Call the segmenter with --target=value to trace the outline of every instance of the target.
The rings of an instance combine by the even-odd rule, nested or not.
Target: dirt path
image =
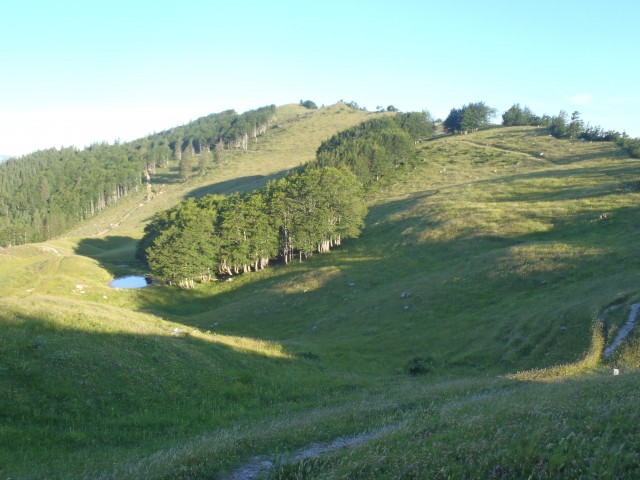
[[[398,426],[387,426],[375,431],[354,436],[342,436],[335,438],[332,442],[318,443],[313,443],[306,447],[292,453],[284,458],[285,462],[289,464],[316,457],[326,453],[344,448],[348,448],[378,438],[395,430]],[[252,459],[247,463],[227,476],[223,477],[223,480],[251,480],[267,473],[273,468],[278,459],[272,457],[260,456]]]
[[[606,359],[610,357],[616,349],[627,337],[631,333],[635,326],[638,313],[640,310],[640,303],[636,303],[631,305],[630,313],[626,322],[619,330],[614,340],[603,350],[603,358]],[[607,309],[603,315],[607,313],[609,309]]]

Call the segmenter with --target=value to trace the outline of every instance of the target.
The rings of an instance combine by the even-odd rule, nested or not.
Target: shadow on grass
[[[575,168],[559,170],[549,170],[510,175],[509,177],[479,182],[486,183],[498,183],[511,184],[519,182],[531,182],[527,186],[522,188],[522,193],[507,195],[495,192],[491,201],[545,201],[572,200],[604,197],[632,191],[637,189],[637,184],[631,181],[635,174],[636,168],[631,166],[617,166],[593,170],[593,185],[584,184],[591,177],[584,177],[586,170],[582,168]],[[572,183],[573,178],[580,178],[582,183]],[[621,181],[625,176],[630,180],[626,183]],[[542,182],[547,180],[554,182],[550,184]]]
[[[349,364],[358,364],[357,358],[369,359],[358,366],[360,373],[392,370],[414,357],[429,355],[460,368],[529,368],[534,364],[551,365],[567,355],[557,333],[565,320],[557,313],[573,308],[565,306],[560,294],[573,295],[581,284],[586,292],[621,269],[628,274],[631,256],[626,243],[640,219],[640,208],[612,210],[608,219],[600,222],[586,218],[583,210],[553,219],[551,229],[517,236],[461,227],[441,240],[423,235],[443,226],[424,206],[444,193],[426,191],[372,207],[360,238],[344,241],[341,247],[327,254],[317,254],[301,263],[273,264],[267,269],[200,286],[190,291],[167,286],[141,290],[133,295],[130,307],[203,330],[209,329],[225,334],[286,342],[298,351],[340,356]],[[85,240],[77,251],[98,260],[111,270],[133,239],[118,237]],[[585,347],[587,330],[581,328],[570,347],[574,354]],[[380,347],[396,352],[398,357],[381,367]],[[598,299],[588,301],[603,304],[610,302],[610,288],[600,288]],[[582,310],[570,313],[589,323],[591,319]],[[485,334],[489,329],[503,343],[494,345],[495,338]],[[520,319],[514,317],[513,309],[522,310]],[[542,350],[555,352],[541,358]],[[545,326],[531,327],[532,320]]]
[[[253,175],[241,177],[230,180],[215,183],[197,188],[185,194],[185,198],[199,198],[209,194],[214,194],[229,195],[237,192],[244,193],[249,193],[265,186],[269,181],[281,178],[288,174],[291,170],[287,169],[268,175]]]
[[[171,185],[180,183],[181,181],[179,174],[176,172],[164,172],[162,173],[157,173],[152,176],[152,182],[154,186],[163,185]]]
[[[11,357],[3,360],[3,388],[6,394],[0,395],[0,409],[3,413],[3,428],[0,432],[0,443],[19,442],[20,449],[4,449],[0,457],[12,460],[0,466],[0,471],[13,477],[18,467],[27,477],[40,478],[54,473],[64,479],[74,477],[78,472],[60,472],[57,468],[74,468],[73,455],[80,449],[97,449],[90,468],[111,469],[113,457],[99,455],[103,451],[120,451],[127,457],[133,451],[155,451],[169,439],[174,442],[241,421],[255,420],[280,411],[286,403],[291,411],[314,405],[320,391],[341,391],[341,379],[317,374],[316,361],[298,357],[278,356],[280,346],[251,339],[237,339],[195,331],[185,326],[157,323],[151,327],[140,324],[140,333],[136,333],[136,318],[119,330],[110,326],[112,320],[105,312],[85,315],[81,321],[54,309],[49,313],[35,314],[1,309],[0,320],[10,319],[3,333],[3,351]]]
[[[215,183],[194,189],[185,194],[185,198],[193,198],[197,199],[209,194],[217,194],[226,195],[238,192],[247,193],[252,191],[264,185],[267,181],[267,177],[262,175],[252,175]]]
[[[79,241],[75,251],[76,254],[91,258],[99,262],[102,267],[113,275],[116,276],[137,273],[147,273],[147,269],[142,263],[135,259],[135,252],[137,240],[131,237],[123,236],[108,236],[97,238],[95,237],[85,238]]]
[[[605,156],[611,158],[616,158],[623,159],[629,157],[627,153],[619,146],[611,142],[603,142],[598,146],[602,147],[599,150],[587,153],[563,153],[561,157],[551,159],[551,162],[557,165],[565,165],[602,159]]]

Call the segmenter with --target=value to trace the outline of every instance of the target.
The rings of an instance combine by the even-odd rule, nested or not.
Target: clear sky
[[[2,0],[0,7],[0,154],[21,155],[39,149],[74,145],[80,148],[95,142],[129,141],[228,108],[240,112],[270,104],[280,105],[310,99],[319,105],[351,100],[371,110],[392,104],[403,111],[428,109],[435,118],[446,118],[451,108],[480,100],[502,113],[516,102],[538,114],[557,115],[560,110],[581,112],[584,121],[640,137],[640,63],[638,57],[640,42],[640,2],[636,0],[544,0],[523,2],[515,0],[401,0],[245,1],[83,0]]]

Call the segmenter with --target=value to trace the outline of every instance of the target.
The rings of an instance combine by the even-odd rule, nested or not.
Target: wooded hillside
[[[0,164],[0,247],[42,241],[59,235],[135,190],[139,191],[154,174],[157,168],[173,161],[180,164],[183,179],[187,179],[195,166],[194,156],[198,154],[200,163],[214,162],[216,157],[214,153],[225,149],[247,149],[250,137],[254,139],[265,132],[271,122],[275,121],[275,106],[271,105],[239,114],[232,110],[203,117],[193,122],[131,142],[120,144],[94,144],[82,150],[73,147],[43,150]]]
[[[231,275],[260,270],[275,258],[288,263],[296,256],[301,260],[316,252],[323,253],[340,244],[342,239],[359,236],[367,210],[362,192],[383,177],[390,177],[403,166],[412,164],[415,157],[414,138],[425,138],[433,134],[433,121],[424,113],[398,113],[391,117],[375,118],[338,133],[320,145],[316,161],[250,194],[228,196],[208,195],[198,200],[189,199],[169,210],[158,213],[146,227],[144,236],[139,243],[137,256],[146,263],[156,277],[167,283],[191,289],[197,281],[208,282],[216,275]]]

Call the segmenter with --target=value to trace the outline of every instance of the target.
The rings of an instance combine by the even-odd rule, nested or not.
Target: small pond
[[[129,275],[114,279],[109,283],[109,287],[113,288],[130,289],[143,288],[152,285],[154,282],[152,278],[148,276],[142,275]]]

